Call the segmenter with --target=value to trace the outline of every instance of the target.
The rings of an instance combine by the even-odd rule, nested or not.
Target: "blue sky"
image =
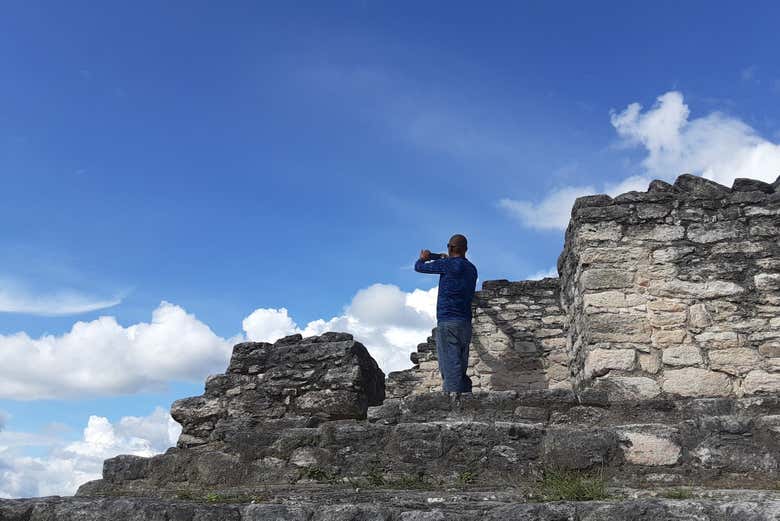
[[[233,340],[336,327],[352,330],[388,368],[397,368],[431,325],[434,280],[410,269],[421,248],[442,251],[451,233],[466,233],[481,279],[538,277],[553,268],[562,245],[564,223],[574,196],[600,192],[617,193],[689,171],[726,183],[741,175],[772,180],[780,173],[780,71],[777,3],[658,2],[410,3],[364,1],[325,4],[234,2],[228,7],[210,2],[56,3],[8,2],[0,19],[0,335],[0,356],[14,382],[0,389],[0,476],[16,485],[0,486],[0,495],[35,495],[72,486],[55,473],[29,473],[18,459],[30,454],[46,462],[75,453],[71,443],[87,443],[89,416],[106,417],[111,425],[91,421],[92,433],[111,431],[114,441],[91,453],[93,461],[148,433],[120,423],[124,416],[148,417],[177,398],[199,393],[206,373],[220,371]],[[171,345],[172,358],[150,373],[156,355]],[[129,377],[125,383],[98,378],[109,368]],[[163,450],[167,439],[155,431],[149,450]],[[193,344],[193,363],[178,366]]]

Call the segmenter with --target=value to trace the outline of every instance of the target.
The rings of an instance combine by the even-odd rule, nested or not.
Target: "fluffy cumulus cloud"
[[[343,331],[351,333],[364,344],[383,370],[389,372],[410,367],[409,355],[429,334],[435,323],[435,308],[437,288],[405,292],[393,285],[375,284],[357,292],[342,314],[328,319],[318,319],[300,327],[289,315],[287,309],[257,309],[242,322],[247,339],[258,341],[272,341],[282,336],[299,333],[305,336],[318,335],[327,331]]]
[[[10,335],[0,335],[0,398],[21,399],[37,399],[122,394],[163,388],[169,381],[180,380],[201,381],[206,374],[224,371],[235,339],[225,339],[218,336],[206,325],[180,307],[163,301],[153,313],[151,322],[122,327],[113,317],[104,316],[89,322],[76,322],[68,332],[61,335],[49,335],[33,338],[23,332]]]
[[[205,324],[179,306],[163,301],[153,313],[151,321],[124,327],[114,317],[106,316],[87,322],[76,322],[69,331],[61,335],[49,335],[33,338],[24,332],[0,336],[0,398],[25,400],[126,394],[164,389],[171,381],[202,382],[207,375],[224,371],[235,343],[245,340],[272,341],[291,333],[301,333],[307,336],[330,331],[348,331],[365,344],[385,372],[409,367],[410,352],[428,336],[435,321],[436,289],[405,292],[393,285],[376,284],[357,292],[342,314],[328,319],[317,319],[300,328],[285,309],[258,308],[243,320],[244,333],[222,339]]]
[[[101,477],[103,460],[120,454],[130,454],[147,457],[162,452],[175,443],[182,429],[164,409],[158,407],[147,417],[123,417],[114,425],[105,417],[91,416],[80,440],[67,442],[52,436],[0,431],[0,497],[7,498],[73,494],[81,484]],[[43,448],[47,455],[34,457],[25,454],[25,449],[31,447]]]
[[[689,108],[680,92],[672,91],[659,96],[653,106],[646,110],[638,103],[632,103],[623,110],[611,113],[611,122],[623,144],[630,147],[642,147],[645,152],[639,172],[616,183],[602,185],[601,192],[614,196],[632,190],[645,190],[652,179],[672,181],[681,173],[692,173],[728,186],[737,178],[750,178],[773,182],[780,173],[780,145],[763,137],[753,128],[738,118],[717,112],[691,119]],[[593,186],[569,186],[555,189],[539,202],[521,201],[505,199],[498,204],[528,227],[540,229],[566,229],[573,201],[579,196],[598,193]]]

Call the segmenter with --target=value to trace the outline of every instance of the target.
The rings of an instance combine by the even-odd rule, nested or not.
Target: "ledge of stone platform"
[[[423,521],[453,520],[458,521],[529,520],[568,521],[660,521],[664,520],[729,521],[776,521],[780,515],[780,494],[732,494],[716,499],[701,498],[680,500],[647,497],[606,501],[577,502],[527,503],[508,500],[502,493],[483,492],[475,494],[444,492],[419,493],[411,491],[397,491],[389,493],[363,494],[360,503],[338,495],[329,498],[321,497],[315,502],[305,495],[295,494],[269,502],[220,503],[142,498],[66,498],[56,497],[16,500],[0,500],[0,519],[7,521],[161,521],[165,520],[234,521],[333,521],[340,520]]]

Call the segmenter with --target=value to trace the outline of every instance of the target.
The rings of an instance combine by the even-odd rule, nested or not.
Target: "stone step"
[[[418,394],[399,399],[386,399],[382,405],[368,408],[368,420],[373,423],[395,424],[402,423],[419,423],[443,421],[525,421],[558,424],[587,425],[616,425],[634,423],[651,423],[674,424],[707,416],[733,416],[746,419],[780,414],[780,396],[776,395],[739,398],[661,398],[646,400],[620,401],[609,401],[606,393],[587,390],[581,393],[565,390],[539,390],[522,392],[510,391],[463,393],[459,398],[452,394],[437,392]]]
[[[0,500],[0,519],[7,521],[116,521],[160,521],[172,519],[189,519],[235,521],[335,521],[340,520],[415,521],[529,521],[533,520],[564,521],[657,521],[665,520],[689,521],[775,521],[780,518],[780,493],[759,493],[752,491],[715,491],[706,497],[699,496],[696,491],[658,491],[657,497],[613,497],[608,500],[586,501],[529,502],[527,497],[503,490],[465,491],[419,491],[407,490],[354,492],[333,489],[319,493],[309,493],[305,490],[294,490],[282,494],[260,490],[239,498],[213,494],[199,501],[160,499],[140,497],[109,498],[54,497],[17,500]],[[680,493],[688,499],[671,499],[662,496],[679,497]]]

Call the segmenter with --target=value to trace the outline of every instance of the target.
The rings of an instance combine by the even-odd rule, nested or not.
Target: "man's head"
[[[455,256],[465,256],[467,249],[467,241],[466,237],[460,234],[454,234],[449,240],[448,245],[448,256],[452,257]]]

